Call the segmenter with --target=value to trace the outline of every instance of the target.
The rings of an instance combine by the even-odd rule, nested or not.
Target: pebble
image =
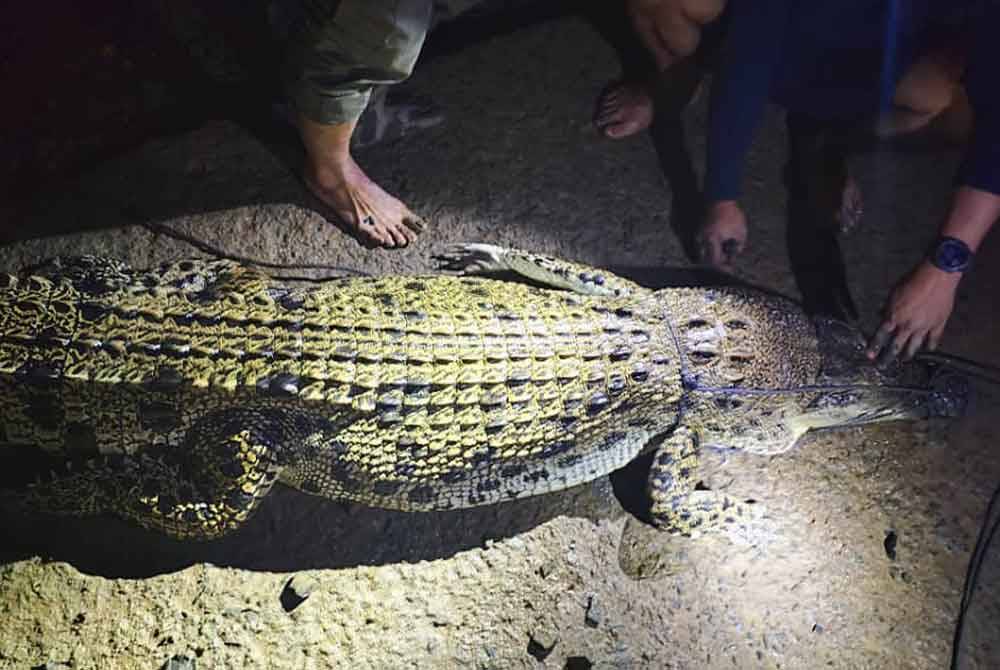
[[[898,536],[895,530],[889,528],[885,533],[885,538],[883,544],[886,555],[890,560],[895,561],[897,556],[897,551],[896,551],[898,540]]]
[[[162,666],[162,670],[196,670],[195,660],[182,655],[176,655],[171,658]]]
[[[604,618],[603,610],[598,603],[595,595],[592,595],[588,598],[584,621],[586,625],[592,628],[596,628],[600,625]]]
[[[538,661],[544,661],[551,653],[558,642],[555,632],[551,630],[541,630],[530,633],[527,649],[528,653]]]
[[[283,609],[287,612],[291,612],[302,604],[312,593],[317,588],[318,583],[314,578],[303,575],[296,575],[289,579],[286,583],[279,597]]]

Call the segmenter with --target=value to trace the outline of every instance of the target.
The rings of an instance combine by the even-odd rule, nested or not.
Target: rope
[[[162,235],[181,241],[205,253],[221,259],[231,260],[243,264],[279,270],[318,270],[331,272],[336,274],[322,278],[278,276],[275,279],[321,283],[340,276],[371,276],[369,273],[354,269],[341,266],[321,264],[283,264],[264,261],[229,253],[192,236],[162,224],[147,222],[139,224],[155,234]]]

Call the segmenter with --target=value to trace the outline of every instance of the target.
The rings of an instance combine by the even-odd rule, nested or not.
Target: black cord
[[[937,352],[921,352],[915,356],[915,360],[939,364],[959,371],[963,374],[994,385],[1000,385],[1000,368],[956,355]]]
[[[1000,527],[1000,515],[990,523],[1000,499],[1000,486],[998,486],[991,497],[968,567],[954,635],[950,668],[954,670],[959,670],[959,662],[961,654],[961,644],[965,626],[966,617],[975,591],[982,566],[989,549]]]
[[[318,264],[283,264],[268,262],[228,253],[199,239],[162,224],[145,222],[140,224],[145,228],[156,234],[163,235],[186,243],[207,254],[220,258],[235,261],[243,264],[282,270],[321,270],[337,273],[337,275],[322,278],[304,277],[274,277],[281,280],[311,282],[320,283],[339,276],[371,276],[369,273],[341,266]]]

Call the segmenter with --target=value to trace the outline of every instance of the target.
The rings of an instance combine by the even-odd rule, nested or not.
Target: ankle
[[[333,190],[351,182],[351,175],[355,167],[349,155],[345,159],[337,160],[319,160],[307,158],[304,168],[305,178],[323,190]]]

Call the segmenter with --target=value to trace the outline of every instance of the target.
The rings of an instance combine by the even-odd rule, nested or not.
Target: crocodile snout
[[[942,418],[953,418],[961,416],[966,413],[973,398],[971,386],[968,378],[959,373],[945,369],[938,369],[932,375],[930,382],[931,391],[928,403],[928,411],[931,417]]]

